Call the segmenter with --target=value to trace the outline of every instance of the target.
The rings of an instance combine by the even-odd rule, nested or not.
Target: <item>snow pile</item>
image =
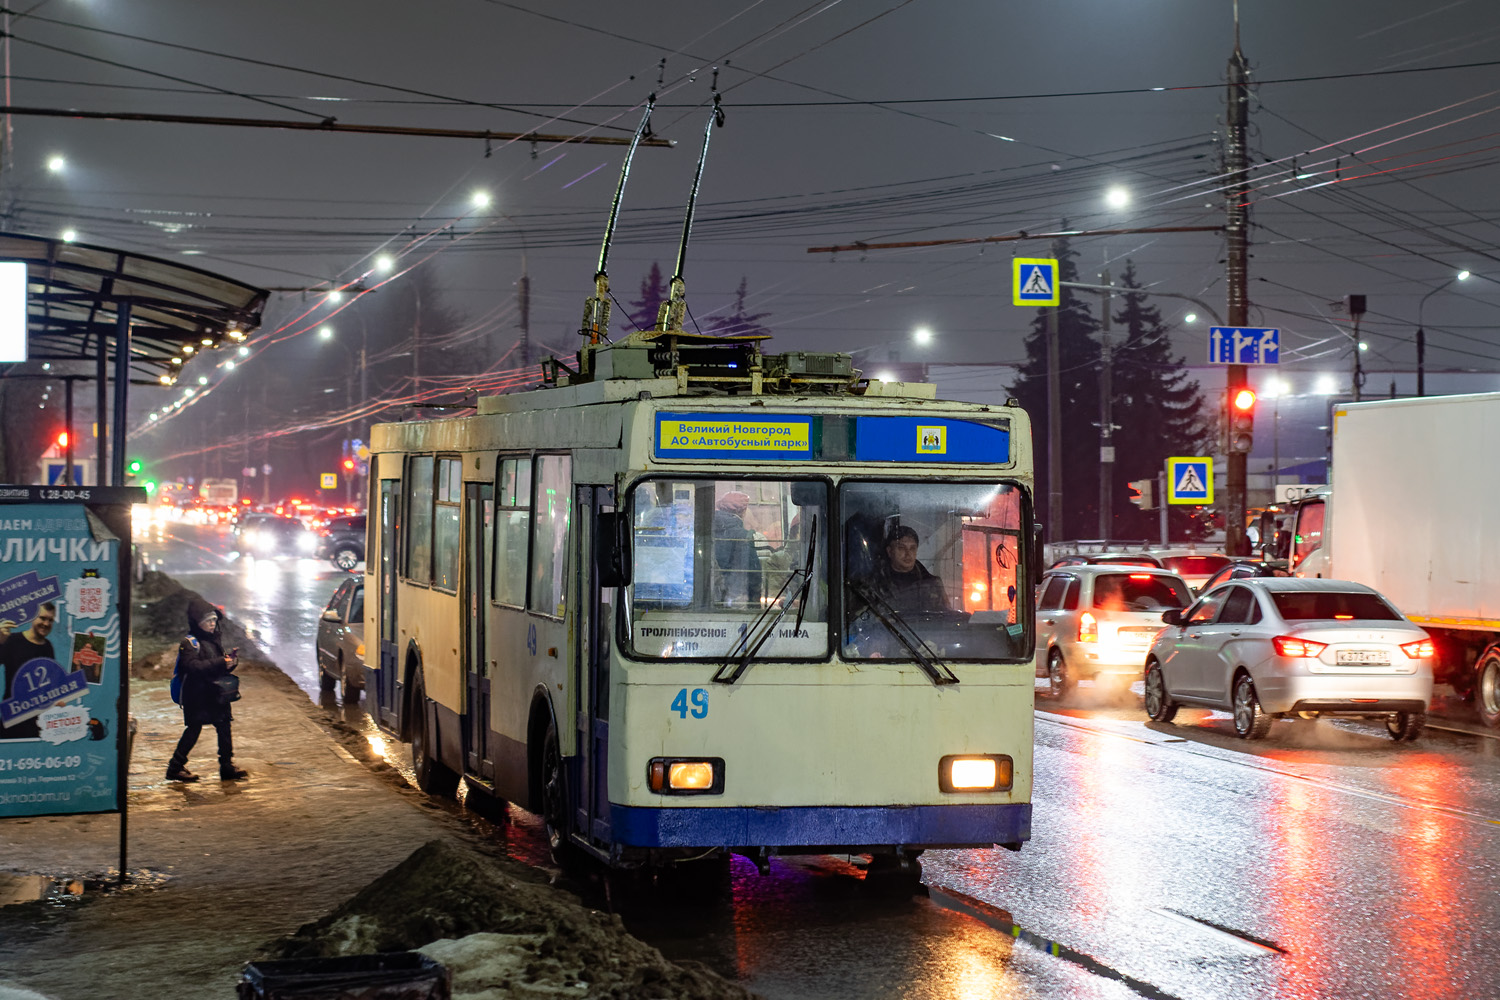
[[[277,958],[326,957],[419,949],[454,973],[454,1000],[572,996],[621,1000],[749,1000],[755,995],[703,968],[669,962],[658,951],[629,935],[618,917],[587,909],[554,888],[518,882],[485,857],[436,839],[426,844],[323,919],[307,925],[272,947]]]

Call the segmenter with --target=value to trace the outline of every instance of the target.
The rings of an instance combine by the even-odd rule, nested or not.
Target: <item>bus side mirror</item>
[[[1289,557],[1292,537],[1292,533],[1288,530],[1283,530],[1276,531],[1274,550],[1276,559],[1285,559]]]
[[[601,512],[598,516],[598,528],[595,540],[595,563],[599,586],[603,588],[623,587],[630,583],[631,577],[629,523],[628,511]]]
[[[1033,541],[1031,555],[1031,572],[1033,581],[1039,581],[1045,569],[1045,559],[1044,555],[1045,533],[1044,525],[1040,523],[1033,523]]]

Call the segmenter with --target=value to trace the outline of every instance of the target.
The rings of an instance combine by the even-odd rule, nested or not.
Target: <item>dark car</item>
[[[331,560],[336,567],[347,572],[353,571],[365,558],[366,515],[341,515],[331,519],[322,532],[320,555]]]
[[[264,558],[287,557],[311,557],[317,554],[318,538],[299,521],[272,514],[253,513],[243,515],[233,530],[235,549],[240,555]]]
[[[1289,575],[1285,570],[1263,562],[1243,559],[1236,559],[1221,567],[1204,581],[1197,589],[1197,593],[1206,593],[1225,581],[1257,577],[1284,577]]]
[[[359,691],[364,687],[364,626],[363,577],[352,577],[343,581],[334,593],[318,622],[316,648],[321,690],[331,691],[337,683],[346,702],[357,700]]]

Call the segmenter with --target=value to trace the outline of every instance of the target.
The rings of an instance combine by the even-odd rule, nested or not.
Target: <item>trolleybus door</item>
[[[579,693],[577,724],[581,763],[580,773],[582,794],[577,797],[577,828],[598,843],[610,841],[610,817],[608,795],[608,772],[610,623],[613,619],[614,588],[600,588],[595,554],[601,539],[598,515],[615,509],[613,487],[577,486],[575,513],[579,527],[575,578],[580,589],[579,617],[574,626],[579,640],[574,664],[575,688]]]
[[[399,669],[399,652],[397,628],[395,574],[399,535],[398,526],[399,480],[381,479],[380,483],[379,506],[380,555],[378,564],[379,606],[378,629],[379,667],[374,688],[376,721],[392,729],[398,725],[396,688]]]
[[[493,550],[494,526],[494,489],[492,484],[467,483],[465,489],[464,539],[465,562],[462,586],[464,590],[464,671],[466,679],[464,742],[466,771],[488,780],[494,779],[494,766],[489,747],[491,683],[495,662],[488,655],[485,625],[490,604],[492,581],[490,554]]]

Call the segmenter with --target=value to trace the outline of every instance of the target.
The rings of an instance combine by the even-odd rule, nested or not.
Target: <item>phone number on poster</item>
[[[81,763],[81,756],[74,756],[39,757],[11,759],[0,758],[0,771],[17,770],[35,770],[78,767]]]

